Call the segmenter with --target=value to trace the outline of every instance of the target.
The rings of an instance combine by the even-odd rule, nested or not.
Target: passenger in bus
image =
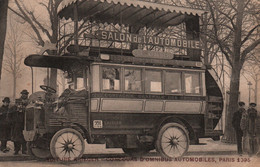
[[[103,76],[102,74],[103,82],[103,89],[106,90],[117,90],[121,89],[119,87],[120,81],[119,83],[119,78],[120,74],[119,73],[119,69],[113,68],[105,68],[104,66],[103,71]]]
[[[5,153],[9,151],[9,150],[6,145],[7,145],[7,141],[10,140],[11,134],[11,126],[10,113],[10,108],[9,103],[10,105],[10,98],[8,97],[6,97],[2,100],[3,104],[0,109],[0,133],[1,147],[1,151],[3,151]]]
[[[27,149],[26,146],[26,142],[23,135],[24,125],[24,121],[25,109],[29,102],[28,96],[29,92],[27,90],[23,90],[21,93],[21,97],[18,99],[16,99],[16,111],[13,116],[13,123],[12,134],[11,138],[14,143],[14,148],[15,152],[14,155],[17,155],[21,148],[22,146],[22,154],[26,154]]]
[[[245,108],[245,104],[244,102],[240,102],[238,103],[239,107],[238,111],[235,112],[233,116],[232,123],[234,129],[235,129],[237,144],[237,150],[239,155],[242,155],[243,151],[242,150],[242,140],[243,132],[240,125],[241,120],[242,116],[243,113],[246,112]]]
[[[133,70],[129,70],[125,69],[125,89],[128,91],[141,91],[141,71]]]

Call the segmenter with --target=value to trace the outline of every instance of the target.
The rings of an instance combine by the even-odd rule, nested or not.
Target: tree
[[[1,31],[0,36],[0,78],[1,80],[2,66],[4,51],[4,44],[6,35],[7,19],[8,2],[8,0],[0,0],[0,33]]]
[[[250,102],[256,102],[257,104],[257,100],[258,84],[260,80],[260,57],[255,56],[257,53],[257,51],[253,53],[255,54],[251,56],[250,60],[248,60],[245,64],[243,69],[242,70],[242,74],[247,74],[245,75],[250,76],[253,81],[254,89],[253,88],[254,92],[254,97],[252,101]],[[246,78],[249,83],[250,81]]]
[[[11,7],[8,8],[12,11],[31,27],[34,33],[35,34],[28,34],[39,46],[44,47],[45,43],[45,39],[47,36],[48,41],[53,44],[56,45],[58,40],[58,17],[57,12],[58,6],[61,2],[63,0],[50,0],[37,3],[42,6],[45,10],[44,12],[46,12],[45,18],[49,18],[48,19],[47,21],[43,19],[41,21],[40,17],[36,16],[35,12],[33,9],[29,9],[25,4],[26,3],[22,0],[14,0],[14,3],[17,8],[17,10]],[[54,88],[56,88],[57,84],[57,69],[51,69],[50,76],[50,86]],[[50,54],[57,54],[57,52],[55,51],[49,51]]]
[[[63,0],[52,0],[38,1],[38,5],[44,8],[45,10],[44,18],[39,17],[41,16],[36,16],[36,11],[35,13],[34,9],[29,9],[25,4],[26,1],[20,0],[14,0],[15,5],[17,9],[10,7],[8,8],[18,16],[26,23],[31,27],[34,33],[26,34],[29,35],[38,45],[44,48],[45,44],[50,43],[56,46],[59,43],[58,38],[59,22],[57,10],[59,5],[62,1]],[[56,55],[60,55],[66,48],[70,43],[74,39],[75,33],[70,33],[60,37],[60,41],[65,41],[62,46],[61,45],[58,51],[54,50],[48,50],[47,53]],[[57,69],[51,69],[50,73],[50,77],[47,78],[47,82],[48,84],[49,82],[51,87],[56,88],[57,86]],[[78,25],[77,29],[78,27],[79,34],[83,34],[85,30],[89,28],[90,24],[86,25],[85,26],[86,21],[84,20],[81,25]],[[45,41],[46,37],[48,39],[47,43]]]
[[[10,17],[9,22],[9,29],[7,34],[7,38],[5,44],[5,48],[6,50],[5,55],[5,59],[3,65],[3,69],[10,73],[12,75],[13,83],[13,96],[14,100],[16,98],[16,94],[17,78],[19,78],[21,75],[22,70],[21,66],[23,61],[22,51],[23,47],[22,49],[23,40],[22,42],[23,36],[22,32],[20,29],[20,25],[14,20],[15,19]]]
[[[245,62],[250,56],[252,51],[260,44],[260,39],[257,35],[257,30],[260,25],[257,21],[259,17],[259,5],[257,1],[251,0],[242,0],[230,1],[220,0],[216,1],[212,0],[207,0],[210,15],[212,19],[213,29],[211,38],[215,40],[221,51],[225,56],[231,67],[230,95],[229,107],[227,115],[227,122],[225,127],[224,138],[223,136],[222,141],[235,143],[234,132],[231,124],[233,113],[238,109],[238,105],[237,107],[239,93],[240,75],[241,70]]]

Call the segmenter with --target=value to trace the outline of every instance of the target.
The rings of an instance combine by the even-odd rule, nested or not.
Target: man
[[[257,152],[256,133],[256,126],[257,110],[254,108],[256,107],[256,103],[250,103],[248,110],[247,109],[248,115],[248,126],[249,142],[249,154],[251,155],[256,153]]]
[[[14,143],[15,151],[14,155],[17,155],[21,148],[22,146],[22,154],[26,154],[26,142],[23,135],[24,123],[24,119],[25,109],[29,102],[28,97],[29,92],[27,90],[23,90],[21,93],[21,97],[18,99],[16,99],[16,111],[14,114],[14,123],[12,133],[12,139]]]
[[[10,140],[11,134],[11,124],[9,116],[10,116],[9,111],[10,113],[9,109],[10,99],[9,97],[6,97],[2,100],[3,104],[0,109],[0,133],[1,147],[0,149],[5,153],[9,151],[6,146],[7,145],[7,141]]]
[[[240,102],[238,103],[239,107],[238,111],[235,112],[233,116],[232,123],[233,127],[235,130],[237,142],[237,150],[239,155],[242,155],[243,151],[242,153],[242,141],[243,131],[241,129],[240,124],[242,116],[242,113],[247,111],[245,109],[245,104],[244,102]]]

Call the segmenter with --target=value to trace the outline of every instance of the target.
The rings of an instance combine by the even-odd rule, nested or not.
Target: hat
[[[30,93],[25,89],[23,90],[22,90],[20,94],[24,94],[28,95]]]
[[[245,105],[245,103],[241,101],[237,104],[239,104],[239,106],[241,106]]]
[[[256,107],[256,103],[250,103],[249,105],[253,107]]]
[[[2,101],[4,103],[5,102],[10,103],[10,98],[9,97],[5,97]]]

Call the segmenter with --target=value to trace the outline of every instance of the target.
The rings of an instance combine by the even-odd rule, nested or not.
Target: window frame
[[[164,91],[165,95],[180,95],[184,94],[184,90],[183,75],[183,71],[175,70],[164,70],[164,86],[165,90]],[[180,81],[181,91],[177,93],[174,93],[166,92],[166,75],[167,71],[169,73],[176,73],[180,74]]]
[[[122,74],[122,68],[121,66],[111,65],[100,65],[99,69],[100,68],[99,80],[100,78],[100,88],[101,92],[109,92],[113,93],[114,92],[121,93],[123,92],[122,89],[123,91],[122,86],[122,77],[123,79]],[[119,76],[119,90],[104,90],[103,87],[103,68],[118,68],[120,73]]]
[[[140,94],[144,94],[144,88],[145,88],[143,76],[144,77],[143,73],[144,69],[145,68],[140,68],[136,67],[138,68],[132,67],[123,67],[123,71],[122,76],[123,76],[122,87],[123,92],[130,93]],[[140,71],[141,79],[141,89],[140,91],[136,91],[126,90],[125,87],[125,70],[128,69],[138,70]]]
[[[144,85],[144,94],[163,94],[165,93],[164,86],[164,71],[163,69],[159,69],[145,68],[143,72],[144,72],[144,77],[146,78],[143,78],[144,82],[145,82]],[[146,77],[147,77],[146,75],[146,71],[153,71],[160,72],[161,74],[161,92],[153,92],[149,90],[148,92],[146,86],[147,82]]]
[[[189,71],[183,71],[182,78],[183,76],[183,87],[184,85],[183,90],[184,95],[200,96],[202,96],[203,92],[202,91],[202,79],[201,72]],[[186,91],[186,87],[185,74],[198,74],[199,78],[198,76],[199,82],[199,93],[187,93]]]
[[[99,91],[105,93],[122,93],[131,94],[156,95],[161,95],[182,96],[203,96],[204,91],[203,89],[202,76],[203,72],[195,70],[189,70],[173,68],[174,69],[166,68],[167,69],[141,66],[126,66],[123,64],[105,64],[97,63],[99,64],[94,64],[99,66]],[[116,68],[120,71],[119,77],[120,83],[119,81],[120,90],[104,90],[103,87],[103,80],[102,82],[103,76],[103,68]],[[125,90],[125,70],[127,69],[133,69],[140,70],[141,72],[141,91],[133,91]],[[179,93],[174,93],[166,92],[166,74],[167,72],[172,73],[180,73],[181,75],[181,92]],[[161,78],[161,92],[153,92],[147,89],[146,86],[147,82],[146,77],[146,71],[151,71],[160,72]],[[199,75],[199,84],[200,88],[199,89],[199,93],[186,93],[186,89],[185,74],[195,74]]]

